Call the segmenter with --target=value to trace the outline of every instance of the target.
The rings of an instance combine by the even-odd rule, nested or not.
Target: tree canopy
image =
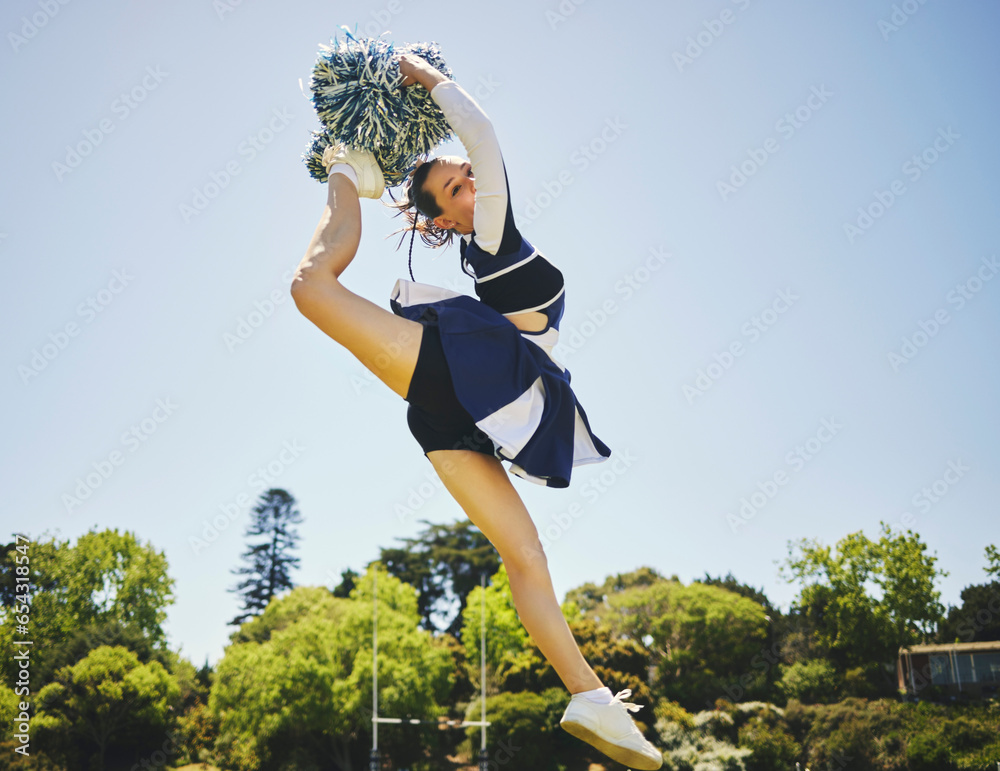
[[[499,556],[490,541],[468,519],[448,524],[434,524],[422,521],[428,527],[415,538],[403,539],[404,547],[382,548],[380,560],[391,574],[416,588],[422,627],[431,631],[442,631],[457,637],[462,626],[462,613],[468,593],[480,585],[480,575],[494,575],[500,564]]]
[[[44,682],[50,681],[57,669],[101,645],[131,640],[136,647],[144,647],[149,652],[166,647],[163,626],[167,606],[173,602],[173,579],[168,576],[165,555],[148,544],[142,544],[133,533],[107,529],[82,534],[74,544],[52,538],[32,543],[30,552],[31,602],[31,620],[34,645],[32,676]],[[9,651],[14,629],[12,624],[0,622],[0,644]],[[9,656],[0,660],[0,668],[9,679],[12,671]],[[12,552],[2,570],[6,582],[13,569]],[[0,621],[5,621],[12,607],[6,605],[0,612]]]
[[[696,582],[685,587],[680,581],[664,579],[647,585],[639,585],[608,595],[603,610],[595,609],[616,634],[643,644],[650,654],[651,665],[655,667],[655,683],[664,696],[686,706],[710,703],[726,695],[726,687],[748,672],[756,674],[753,665],[754,657],[760,655],[767,639],[769,622],[764,606],[729,590]]]
[[[485,610],[487,695],[496,694],[505,687],[505,681],[510,674],[541,663],[531,648],[528,635],[519,618],[515,609],[505,566],[501,565],[485,588],[477,587],[468,594],[467,603],[462,615],[461,639],[464,648],[469,679],[479,688],[480,677],[482,616]]]
[[[221,721],[217,748],[227,767],[242,769],[274,768],[289,761],[329,763],[345,768],[362,761],[364,739],[371,735],[373,595],[376,566],[370,567],[347,599],[337,597],[324,588],[302,587],[271,603],[260,617],[245,623],[219,663],[210,698],[210,710]],[[382,570],[378,576],[378,654],[379,708],[382,715],[431,719],[444,711],[440,705],[450,688],[451,661],[447,649],[435,643],[428,632],[420,629],[415,590]],[[415,749],[399,745],[396,749],[403,755]],[[391,733],[384,744],[394,747]]]
[[[789,556],[781,569],[788,582],[797,582],[802,586],[793,608],[813,621],[819,641],[843,666],[864,666],[873,661],[882,662],[893,660],[899,647],[925,641],[933,634],[944,613],[935,584],[945,573],[934,566],[938,559],[930,554],[918,534],[908,531],[894,535],[888,525],[882,523],[882,534],[878,541],[869,540],[861,531],[843,537],[833,549],[810,539],[789,545]]]
[[[37,697],[42,707],[34,719],[38,743],[51,749],[56,745],[68,759],[92,751],[97,758],[97,768],[103,768],[110,748],[115,747],[120,751],[140,743],[151,733],[165,734],[174,707],[178,701],[180,689],[176,681],[159,662],[141,663],[134,653],[120,646],[100,646],[73,665],[60,669],[55,680],[44,687]]]

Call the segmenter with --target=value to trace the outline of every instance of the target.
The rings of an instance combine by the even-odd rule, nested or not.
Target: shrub
[[[756,761],[767,762],[769,735],[786,733],[801,748],[796,759],[806,768],[846,771],[917,771],[921,769],[977,771],[994,767],[1000,755],[1000,711],[987,705],[947,707],[928,703],[902,703],[889,699],[870,701],[848,698],[834,704],[803,705],[797,700],[790,700],[783,713],[761,709],[741,726],[739,741],[741,748],[754,748],[754,754],[747,764],[750,771],[757,771]],[[794,760],[786,756],[784,768],[794,768]]]
[[[828,703],[835,700],[839,687],[839,677],[833,666],[823,658],[797,663],[782,668],[782,676],[777,686],[787,699],[796,699],[804,703]]]
[[[844,673],[842,686],[843,695],[871,699],[888,696],[894,693],[895,689],[889,689],[884,685],[885,679],[880,665],[873,663],[866,666],[861,666],[849,669]]]
[[[752,718],[739,729],[739,747],[750,750],[752,754],[747,763],[747,771],[785,771],[793,766],[795,761],[801,754],[802,748],[786,730],[779,725],[776,716],[768,716],[767,710],[762,710],[760,714]]]
[[[920,733],[912,737],[908,743],[906,751],[906,757],[911,771],[945,771],[954,767],[949,763],[949,753],[939,734]]]
[[[671,722],[679,724],[686,729],[690,729],[694,727],[694,716],[677,703],[669,699],[665,699],[658,702],[654,708],[654,716],[658,722],[660,721]]]
[[[713,738],[687,734],[675,749],[665,752],[663,771],[750,771],[746,763],[750,755],[750,750],[736,747],[730,744]]]
[[[698,712],[694,717],[694,727],[700,734],[721,740],[736,742],[736,731],[733,718],[728,712],[719,710]]]
[[[702,711],[694,716],[691,728],[661,716],[657,721],[656,728],[661,740],[659,745],[664,751],[664,771],[748,771],[747,761],[751,753],[749,749],[736,746],[721,736],[732,731],[733,721],[729,714],[720,710]]]
[[[492,724],[490,728],[492,762],[502,767],[514,760],[514,767],[538,769],[538,771],[556,771],[560,765],[567,762],[567,751],[576,763],[582,762],[582,754],[592,749],[559,728],[558,723],[566,702],[564,689],[549,689],[539,694],[526,692],[502,693],[487,698],[487,713]],[[465,730],[467,740],[459,748],[471,757],[475,757],[479,747],[480,729],[471,727]],[[469,719],[479,720],[479,702],[474,702],[468,709]]]
[[[948,738],[948,743],[952,749],[961,751],[976,750],[994,738],[996,734],[981,723],[965,715],[961,715],[946,722],[941,733]]]
[[[755,701],[736,704],[728,711],[734,721],[734,725],[738,729],[755,717],[760,716],[772,724],[784,716],[784,710],[768,702]]]

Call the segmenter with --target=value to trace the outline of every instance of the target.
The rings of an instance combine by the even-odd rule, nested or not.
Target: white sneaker
[[[637,711],[643,707],[623,701],[631,695],[631,690],[627,689],[619,692],[609,704],[602,705],[573,696],[560,722],[561,726],[572,735],[590,744],[615,761],[641,771],[655,771],[661,767],[663,762],[662,753],[643,737],[629,714]]]
[[[351,148],[342,143],[337,145],[329,145],[324,151],[322,158],[323,164],[328,173],[333,164],[346,163],[353,168],[358,178],[357,188],[359,197],[378,199],[383,195],[385,188],[384,178],[381,170],[374,156],[370,151]]]

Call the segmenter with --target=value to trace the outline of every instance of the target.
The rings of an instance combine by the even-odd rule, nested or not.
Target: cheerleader
[[[343,287],[339,278],[356,254],[361,239],[360,197],[380,199],[385,189],[383,174],[371,153],[338,146],[328,147],[322,159],[329,173],[327,206],[293,280],[291,294],[301,313],[350,352],[408,404],[407,421],[412,434],[451,495],[496,548],[507,569],[514,603],[522,624],[572,695],[560,725],[618,762],[636,769],[659,769],[663,755],[644,738],[629,715],[642,707],[626,702],[630,689],[612,696],[583,657],[561,611],[536,528],[502,464],[508,461],[510,473],[546,486],[567,487],[573,466],[606,460],[611,450],[592,433],[586,414],[571,389],[569,372],[552,358],[565,299],[562,272],[520,235],[514,223],[506,171],[491,122],[470,95],[417,55],[399,55],[402,87],[426,87],[468,153],[469,159],[446,156],[419,164],[408,180],[399,207],[410,223],[410,256],[417,231],[430,247],[459,240],[462,269],[474,279],[478,299],[410,281],[398,280],[390,299],[392,314]]]

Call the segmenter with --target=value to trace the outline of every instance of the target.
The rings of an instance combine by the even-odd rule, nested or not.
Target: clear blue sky
[[[777,576],[790,539],[816,538],[829,545],[856,530],[877,538],[879,520],[916,530],[950,574],[940,585],[945,603],[958,603],[962,586],[985,581],[983,547],[997,539],[1000,302],[997,72],[999,11],[995,3],[903,2],[847,3],[744,2],[609,4],[515,0],[502,6],[381,0],[351,3],[184,0],[168,4],[16,1],[0,11],[3,122],[0,257],[3,273],[4,529],[74,538],[91,528],[125,527],[165,552],[177,584],[167,625],[171,644],[198,663],[222,654],[238,599],[230,593],[251,502],[269,485],[289,489],[305,518],[297,583],[329,585],[424,526],[461,517],[405,427],[405,404],[294,310],[287,286],[324,208],[325,192],[299,160],[318,121],[302,92],[318,49],[343,23],[402,42],[437,41],[460,83],[479,97],[501,140],[521,229],[568,277],[561,355],[596,431],[621,461],[578,469],[569,490],[548,490],[515,479],[546,542],[557,592],[646,564],[685,580],[731,572],[786,607],[797,591]],[[380,204],[365,201],[363,248],[343,280],[382,306],[407,260],[385,237],[399,225]],[[416,279],[472,292],[455,251],[417,248]],[[64,502],[96,465],[109,473],[79,506]],[[226,524],[203,549],[192,546],[215,517]]]

